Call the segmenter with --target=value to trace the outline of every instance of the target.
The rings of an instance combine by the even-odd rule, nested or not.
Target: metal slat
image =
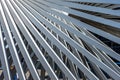
[[[5,50],[4,45],[2,34],[1,27],[0,28],[0,58],[2,66],[3,71],[5,71],[2,73],[5,73],[3,74],[7,76],[4,76],[6,80],[11,80],[10,71],[8,65],[8,63]],[[1,8],[1,4],[0,6]]]
[[[72,77],[71,73],[66,68],[65,66],[62,66],[63,63],[61,63],[60,59],[58,58],[58,56],[55,55],[53,55],[53,53],[55,54],[49,46],[48,44],[46,44],[46,42],[43,42],[44,40],[43,38],[42,39],[40,38],[41,37],[40,34],[37,32],[37,30],[33,27],[33,25],[30,23],[30,21],[26,21],[27,19],[24,18],[25,16],[24,15],[23,20],[24,22],[26,22],[25,24],[28,24],[29,27],[28,27],[30,31],[33,32],[36,38],[39,40],[39,41],[45,49],[46,48],[47,52],[51,53],[50,55],[51,55],[52,58],[54,59],[54,61],[58,61],[56,62],[57,64],[61,64],[62,67],[62,69],[65,69],[65,70],[63,70],[65,72],[65,75],[67,73],[67,74],[70,73],[69,76],[70,78],[69,79],[74,79],[74,77]],[[54,58],[57,58],[57,59],[54,59]],[[48,45],[48,48],[47,48]],[[45,44],[46,44],[46,45]],[[66,72],[65,72],[66,71]]]
[[[119,25],[120,27],[120,23],[107,19],[105,19],[101,17],[99,17],[92,15],[79,11],[74,10],[69,8],[66,8],[62,6],[57,5],[53,3],[51,3],[47,1],[44,1],[40,0],[42,1],[36,0],[39,2],[46,5],[50,6],[52,8],[60,10],[58,11],[63,11],[68,13],[73,14],[77,16],[81,17],[92,20],[93,21],[101,23],[107,25],[111,26],[115,28],[120,28]]]
[[[115,58],[116,60],[120,60],[120,55],[116,53],[109,48],[106,48],[106,47],[95,40],[88,37],[86,36],[88,35],[85,36],[81,33],[75,30],[67,25],[62,23],[56,19],[55,19],[50,16],[49,17],[46,13],[43,13],[43,15],[46,14],[45,16],[50,18],[49,19],[51,18],[52,20],[60,24],[61,25],[63,25],[61,27],[65,26],[63,27],[65,28],[71,32],[72,32],[79,37],[85,41],[92,45],[98,45],[96,47],[106,52],[107,53],[108,53],[108,51],[110,56]],[[35,10],[39,10],[38,12],[41,12],[42,14],[43,11],[42,10],[40,11],[40,10],[38,7],[34,7],[37,9]],[[31,5],[32,5],[32,4],[31,3]],[[43,20],[43,22],[44,22],[44,21]],[[61,33],[61,35],[62,35],[62,34]],[[91,40],[91,41],[90,42],[90,40]],[[102,48],[101,49],[101,47],[102,47]],[[103,47],[104,47],[104,48],[103,49]],[[113,55],[113,53],[114,53],[114,54]]]
[[[70,41],[69,37],[67,40],[69,40],[69,42],[73,45],[76,45],[71,43],[73,43],[74,42],[70,42]],[[59,34],[62,36],[64,36],[64,34]],[[60,47],[60,45],[58,44],[56,46]],[[63,51],[65,49],[62,48],[61,50]],[[103,66],[100,65],[102,69]],[[95,60],[90,60],[93,61],[97,61]],[[112,76],[112,74],[108,73],[109,74]],[[36,16],[37,17],[38,17],[37,13]],[[79,48],[77,47],[73,46],[76,48]],[[51,38],[53,37],[48,36]],[[51,39],[52,41],[54,40],[52,39]],[[80,49],[81,48],[77,49],[80,50]],[[41,19],[43,18],[38,18]],[[52,29],[54,28],[53,26]],[[58,30],[57,33],[59,32]],[[42,29],[41,31],[43,31]],[[55,43],[55,41],[53,42]],[[90,57],[89,59],[91,59]],[[109,68],[105,68],[107,69]],[[37,8],[37,10],[38,10],[38,9]],[[32,10],[32,12],[33,12],[33,11]],[[34,14],[35,14],[35,13],[34,12]],[[44,20],[44,22],[45,22],[45,21]],[[46,23],[47,23],[47,22],[46,21]],[[50,27],[50,26],[49,25],[49,27]],[[54,30],[55,32],[55,29]],[[44,32],[45,32],[45,31],[44,30]],[[56,42],[57,43],[59,42]],[[66,51],[65,50],[65,52],[66,52]],[[83,52],[82,51],[82,53],[83,53]],[[85,56],[85,53],[84,54]],[[73,59],[73,58],[72,57],[72,59]],[[92,59],[93,59],[93,58],[92,57]],[[105,67],[105,66],[104,65],[104,67]],[[104,68],[104,70],[105,70],[105,69]],[[112,70],[110,70],[110,71],[111,71]],[[106,70],[106,72],[107,72],[107,71]],[[113,72],[114,72],[114,71],[113,70]],[[109,70],[108,70],[108,71],[109,71]]]
[[[120,19],[119,9],[120,5],[119,1],[111,0],[54,0],[0,0],[0,58],[1,66],[0,72],[1,72],[0,76],[0,80],[17,80],[15,79],[24,80],[80,80],[107,80],[111,79],[118,80],[120,79],[120,68],[116,61],[120,62],[120,57],[119,50],[114,51],[112,46],[117,45],[119,49],[120,43],[120,22],[119,17]],[[106,43],[106,39],[108,39],[107,41]]]
[[[63,6],[74,8],[79,9],[90,11],[97,12],[101,13],[108,14],[116,16],[120,16],[120,13],[119,15],[120,11],[113,10],[104,8],[91,6],[79,4],[78,3],[74,3],[61,1],[60,1],[46,0],[46,1],[54,3],[58,5]]]
[[[54,73],[53,73],[53,70],[51,68],[48,62],[46,60],[42,53],[39,49],[35,42],[34,41],[30,34],[28,31],[25,27],[24,23],[22,21],[16,12],[15,12],[14,8],[12,6],[9,6],[10,10],[14,12],[11,12],[13,16],[14,15],[14,17],[13,17],[18,25],[19,28],[23,33],[27,34],[25,36],[27,36],[27,40],[28,40],[28,42],[32,42],[30,44],[33,49],[40,60],[40,61],[46,70],[48,70],[48,72],[51,77],[52,78],[54,79],[54,78],[57,79]],[[23,32],[24,29],[24,32]],[[26,33],[27,32],[27,33]],[[28,33],[29,33],[29,34]]]
[[[69,59],[72,59],[73,62],[73,59],[75,60],[75,64],[79,65],[79,68],[81,68],[83,66],[80,61],[80,62],[76,58],[74,58],[74,56],[72,56],[72,54],[68,50],[63,50],[63,48],[66,48],[64,47],[62,48],[62,46],[61,46],[61,49],[64,53],[66,53],[67,56],[69,57]],[[92,75],[91,74],[87,74],[88,73],[88,71],[86,71],[86,69],[84,69],[84,67],[81,70],[84,70],[84,72],[86,71],[86,74],[90,77],[92,77]],[[44,30],[42,27],[40,28],[40,27],[38,27],[41,31],[45,32],[46,34],[51,34]],[[57,40],[55,39],[53,42],[55,43],[56,42],[56,44],[58,44],[58,42],[56,42]],[[49,35],[49,40],[51,38],[53,40],[53,38]],[[93,78],[90,79],[95,79],[94,75]],[[55,45],[60,47],[60,45]],[[40,24],[36,25],[37,26]],[[36,21],[35,23],[37,23]],[[77,61],[77,63],[76,62]],[[33,11],[32,11],[33,12]],[[37,17],[38,17],[38,16]],[[33,20],[33,19],[32,19]],[[42,29],[42,30],[41,29]],[[46,36],[47,36],[47,35]],[[70,54],[71,54],[71,55]],[[81,64],[81,65],[80,64]],[[90,73],[90,72],[89,72]],[[90,76],[91,75],[91,76]]]
[[[35,80],[40,80],[36,70],[35,69],[34,65],[32,61],[26,48],[21,38],[20,39],[20,35],[17,29],[17,26],[15,24],[13,18],[12,20],[12,16],[10,16],[10,14],[8,10],[9,9],[5,9],[7,10],[6,14],[7,12],[9,17],[7,19],[12,22],[8,22],[10,27],[11,27],[11,29],[13,33],[14,34],[16,35],[14,35],[21,50],[21,52],[28,66],[30,71],[31,71],[31,73],[33,76]],[[9,2],[9,1],[8,0],[8,2]]]
[[[3,19],[0,19],[2,23],[1,22],[2,26],[2,27],[5,33],[7,39],[8,45],[9,43],[10,50],[12,54],[11,54],[15,65],[19,75],[20,80],[25,80],[24,71],[23,73],[22,67],[20,63],[19,56],[18,58],[17,52],[15,48],[14,43],[12,39],[11,33],[10,32],[9,27],[7,23],[7,21],[4,14],[3,10],[1,7],[1,12],[0,17]],[[2,6],[6,7],[5,2],[4,4],[4,0],[2,0],[1,4],[2,2],[3,5]],[[4,26],[4,27],[3,28],[3,26]]]
[[[70,21],[76,25],[77,26],[79,27],[77,28],[81,27],[86,29],[99,35],[111,40],[115,42],[120,44],[120,38],[117,37],[106,32],[96,28],[95,27],[82,22],[72,18],[63,14],[57,12],[52,9],[50,11],[49,7],[47,7],[41,4],[40,6],[37,2],[36,5],[38,5],[42,8],[48,11],[49,12],[59,16],[62,18],[64,18],[69,21]]]
[[[119,0],[118,1],[110,0],[64,0],[67,1],[73,1],[80,2],[84,2],[97,3],[105,3],[116,4],[120,4]]]

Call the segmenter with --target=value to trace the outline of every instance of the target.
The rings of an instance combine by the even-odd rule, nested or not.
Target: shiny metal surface
[[[102,41],[94,35],[96,34],[117,44],[120,45],[120,0],[110,0],[0,0],[0,57],[1,67],[0,80],[45,80],[102,80],[106,80],[110,79],[119,80],[120,78],[120,67],[114,62],[116,61],[120,62],[120,54],[116,52],[108,46]]]

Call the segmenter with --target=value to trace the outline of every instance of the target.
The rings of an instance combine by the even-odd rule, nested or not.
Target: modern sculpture
[[[23,80],[62,80],[107,80],[109,79],[120,80],[120,67],[113,60],[120,61],[120,55],[109,47],[96,37],[92,34],[95,34],[105,38],[119,45],[120,43],[120,1],[118,0],[0,0],[0,59],[1,65],[0,76],[0,80],[18,80],[16,79]]]

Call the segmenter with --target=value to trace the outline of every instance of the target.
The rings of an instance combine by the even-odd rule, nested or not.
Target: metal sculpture
[[[118,0],[0,0],[0,60],[1,64],[0,76],[0,80],[18,80],[16,79],[23,80],[60,80],[58,79],[65,80],[106,80],[110,79],[119,80],[120,78],[120,67],[113,60],[120,61],[120,55],[109,47],[98,38],[93,35],[95,34],[101,36],[119,45],[120,45],[120,1]]]

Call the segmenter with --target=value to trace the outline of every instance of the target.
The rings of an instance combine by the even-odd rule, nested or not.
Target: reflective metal
[[[118,45],[120,45],[120,5],[120,1],[110,0],[0,0],[0,59],[1,65],[0,76],[0,80],[18,80],[16,79],[23,80],[60,80],[58,79],[65,80],[106,80],[110,79],[119,80],[120,78],[120,67],[114,61],[120,62],[120,54],[116,52],[97,37],[94,35],[97,35],[109,40],[109,41],[113,42]]]

